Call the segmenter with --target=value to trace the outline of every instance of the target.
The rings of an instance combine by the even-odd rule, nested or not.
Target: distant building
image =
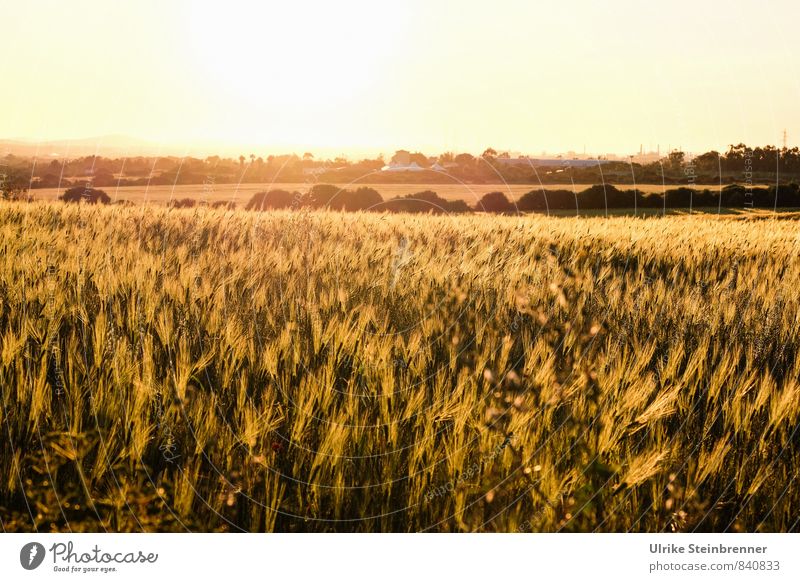
[[[577,159],[555,158],[535,158],[522,157],[518,158],[496,158],[497,162],[507,166],[548,167],[590,167],[608,163],[608,160],[596,159]]]
[[[415,162],[411,162],[408,164],[402,165],[393,161],[390,164],[382,167],[380,171],[387,172],[415,172],[424,171],[425,169],[420,166]]]

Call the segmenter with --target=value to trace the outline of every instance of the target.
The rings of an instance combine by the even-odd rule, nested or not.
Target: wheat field
[[[0,520],[4,531],[781,531],[798,531],[800,448],[800,302],[797,222],[776,216],[748,220],[713,216],[585,218],[393,215],[323,212],[256,212],[150,207],[100,207],[40,203],[0,203]]]

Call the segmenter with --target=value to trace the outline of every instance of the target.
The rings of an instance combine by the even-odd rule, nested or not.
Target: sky
[[[486,147],[534,154],[566,151],[625,154],[672,147],[695,153],[742,142],[753,145],[780,144],[786,128],[789,146],[800,144],[800,60],[794,56],[800,3],[788,0],[670,1],[522,1],[376,0],[220,2],[72,0],[4,0],[0,50],[0,139],[56,140],[116,134],[187,148],[186,153],[215,150],[260,155],[292,151],[360,156],[409,149],[431,154],[446,151],[481,153]]]

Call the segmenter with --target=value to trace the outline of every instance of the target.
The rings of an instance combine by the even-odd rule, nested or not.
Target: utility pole
[[[783,149],[786,150],[787,148],[787,132],[785,128],[783,131]]]

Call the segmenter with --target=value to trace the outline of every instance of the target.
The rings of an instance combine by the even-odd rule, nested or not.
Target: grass
[[[755,221],[734,216],[672,216],[664,219],[393,215],[316,212],[266,212],[6,203],[0,205],[0,477],[0,521],[10,531],[797,531],[800,405],[800,301],[796,222],[771,215]]]

